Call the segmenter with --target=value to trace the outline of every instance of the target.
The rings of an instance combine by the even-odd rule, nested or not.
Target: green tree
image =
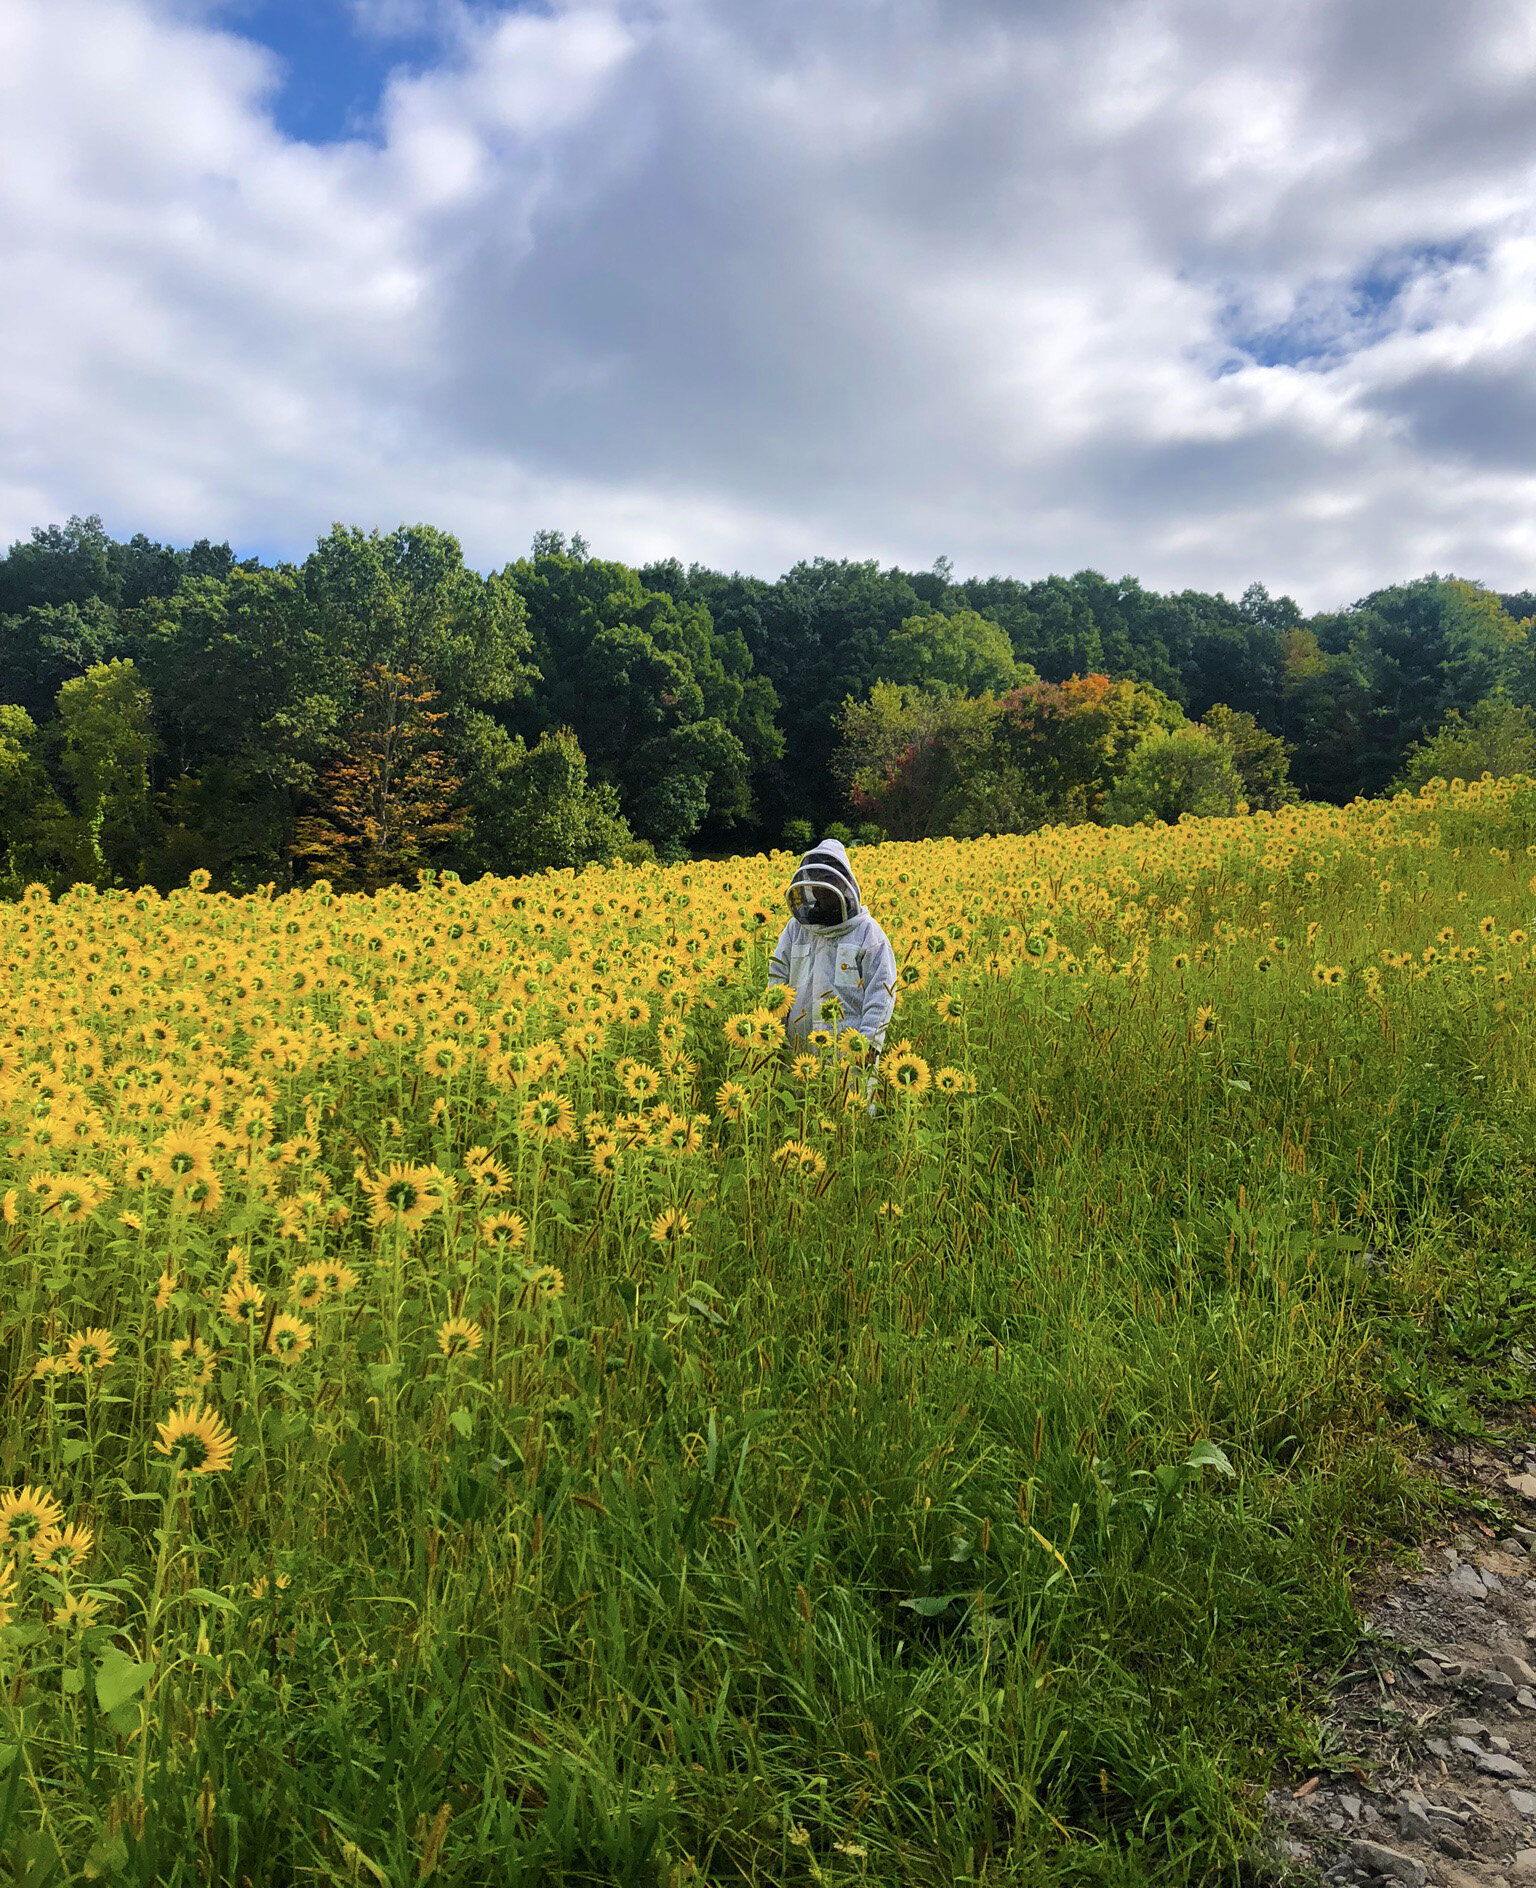
[[[15,896],[35,879],[55,885],[67,877],[71,851],[69,815],[49,779],[43,760],[41,739],[31,716],[19,705],[0,703],[0,894]]]
[[[1098,818],[1104,799],[1142,740],[1155,729],[1173,729],[1185,721],[1178,705],[1151,685],[1095,673],[1070,678],[1062,684],[1033,683],[1007,696],[997,731],[1002,758],[1052,820]]]
[[[459,542],[449,534],[427,525],[402,526],[386,534],[335,525],[303,566],[302,581],[324,647],[359,676],[373,666],[418,674],[437,694],[451,726],[465,709],[510,703],[526,695],[536,676],[529,660],[531,644],[523,602],[510,570],[483,576],[466,567]]]
[[[878,681],[863,700],[846,699],[841,720],[843,739],[835,763],[851,806],[896,839],[916,839],[965,830],[979,775],[988,759],[1001,710],[995,696],[974,697]]]
[[[75,849],[80,875],[101,886],[141,883],[159,832],[150,794],[150,763],[157,750],[149,693],[131,660],[116,658],[66,682],[59,692],[54,729],[59,771],[69,788],[76,817]]]
[[[1272,810],[1295,801],[1298,796],[1290,777],[1289,756],[1285,742],[1260,726],[1253,715],[1217,703],[1208,709],[1202,721],[1203,728],[1229,747],[1243,787],[1243,798],[1253,810]]]
[[[1458,709],[1450,709],[1437,731],[1410,747],[1396,785],[1414,791],[1435,778],[1473,781],[1486,773],[1498,778],[1519,774],[1536,776],[1536,712],[1502,690],[1491,693],[1464,715]]]
[[[34,527],[28,540],[13,543],[5,557],[0,559],[0,617],[40,606],[82,604],[95,597],[115,608],[121,594],[112,567],[112,542],[97,514],[85,518],[72,516],[64,526]]]
[[[589,782],[586,759],[573,732],[567,728],[546,732],[531,746],[491,725],[482,731],[491,751],[480,750],[471,826],[459,848],[469,869],[508,875],[579,866],[591,861],[644,856],[621,812],[617,792],[610,784]]]
[[[88,597],[80,601],[30,603],[14,614],[0,618],[0,691],[5,699],[19,704],[39,722],[51,713],[59,691],[66,681],[84,674],[87,669],[122,652],[117,612],[100,598]]]
[[[967,607],[945,614],[930,609],[907,618],[897,627],[880,659],[883,680],[920,688],[974,696],[1002,693],[1036,679],[1034,671],[1017,663],[1006,632],[995,622]]]
[[[1104,811],[1108,824],[1132,824],[1148,817],[1174,824],[1183,814],[1205,817],[1231,814],[1244,790],[1229,744],[1196,723],[1173,729],[1156,729],[1136,747],[1105,799]]]
[[[546,726],[568,726],[574,731],[595,777],[617,787],[624,810],[638,831],[664,848],[675,847],[701,830],[728,831],[753,817],[753,769],[781,752],[773,692],[753,671],[751,657],[738,630],[717,631],[706,606],[694,598],[648,587],[629,566],[544,548],[513,570],[527,607],[539,680],[515,724],[529,738]],[[676,572],[661,568],[663,581],[674,581]]]

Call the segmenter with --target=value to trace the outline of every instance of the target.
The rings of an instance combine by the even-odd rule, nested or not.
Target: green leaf
[[[467,1438],[471,1435],[473,1427],[473,1418],[468,1410],[461,1408],[457,1408],[450,1412],[448,1419],[453,1428],[463,1437]]]
[[[107,1650],[96,1673],[97,1704],[103,1712],[110,1713],[136,1696],[147,1684],[153,1669],[150,1664],[131,1660],[116,1647]]]
[[[202,1587],[189,1588],[183,1597],[213,1606],[223,1611],[236,1612],[240,1610],[237,1602],[227,1595]]]
[[[365,1375],[371,1388],[377,1393],[381,1393],[388,1389],[401,1374],[403,1367],[399,1362],[382,1362],[369,1365],[365,1371]]]
[[[1213,1468],[1226,1477],[1234,1477],[1236,1472],[1228,1457],[1220,1447],[1208,1439],[1203,1439],[1194,1445],[1186,1459],[1186,1466],[1192,1469]]]
[[[956,1596],[930,1596],[905,1599],[898,1603],[903,1608],[912,1610],[922,1617],[927,1618],[937,1617],[947,1612]]]
[[[90,1443],[82,1438],[73,1438],[63,1442],[59,1449],[59,1460],[62,1467],[70,1467],[90,1453]]]

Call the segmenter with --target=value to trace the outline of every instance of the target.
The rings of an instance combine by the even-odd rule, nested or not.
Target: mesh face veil
[[[840,846],[835,851],[825,842],[805,855],[790,884],[787,901],[791,912],[801,923],[820,926],[839,925],[858,913],[861,903],[859,889]]]

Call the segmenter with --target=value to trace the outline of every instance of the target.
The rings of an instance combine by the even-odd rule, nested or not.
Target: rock
[[[1448,1583],[1453,1591],[1470,1600],[1481,1602],[1487,1598],[1483,1578],[1475,1568],[1465,1564],[1458,1564],[1448,1576]]]
[[[1513,1702],[1517,1688],[1515,1681],[1504,1672],[1501,1670],[1479,1673],[1476,1680],[1481,1696],[1496,1702]]]
[[[1501,1754],[1511,1754],[1512,1746],[1509,1739],[1496,1734],[1490,1734],[1488,1741],[1490,1748]]]
[[[1525,1546],[1519,1539],[1512,1535],[1499,1540],[1497,1544],[1500,1551],[1513,1557],[1522,1557],[1526,1551]]]
[[[1536,1710],[1536,1690],[1523,1687],[1516,1692],[1515,1702],[1520,1708],[1529,1711]]]
[[[1479,1743],[1473,1738],[1461,1735],[1454,1740],[1455,1748],[1459,1751],[1476,1759],[1486,1754]]]
[[[1518,1688],[1536,1688],[1536,1668],[1518,1654],[1507,1653],[1496,1656],[1493,1662],[1495,1668],[1506,1675]]]
[[[1526,1500],[1536,1504],[1536,1474],[1523,1473],[1516,1475],[1506,1475],[1505,1480],[1506,1486]]]
[[[1475,1758],[1476,1769],[1483,1774],[1511,1781],[1525,1781],[1529,1777],[1524,1765],[1511,1756],[1495,1752],[1479,1753]]]
[[[1512,1863],[1512,1873],[1516,1879],[1527,1879],[1536,1878],[1536,1848],[1526,1848],[1517,1852]]]
[[[1489,1591],[1495,1592],[1503,1590],[1504,1582],[1500,1575],[1492,1569],[1482,1568],[1480,1574],[1485,1587]]]
[[[1451,1720],[1450,1725],[1452,1732],[1461,1737],[1481,1738],[1487,1736],[1487,1727],[1480,1719],[1466,1717],[1460,1717]]]
[[[1437,1662],[1430,1658],[1425,1657],[1413,1660],[1409,1669],[1432,1685],[1441,1685],[1447,1682],[1445,1674]]]
[[[1458,1836],[1443,1828],[1438,1832],[1436,1840],[1440,1852],[1454,1859],[1466,1859],[1470,1852]]]
[[[1536,1531],[1518,1524],[1512,1524],[1511,1531],[1512,1535],[1524,1548],[1529,1549],[1536,1544]]]
[[[1432,1840],[1435,1832],[1430,1816],[1428,1803],[1423,1797],[1412,1793],[1408,1793],[1399,1798],[1397,1808],[1397,1833],[1403,1839],[1424,1842]]]
[[[1536,1792],[1517,1788],[1512,1788],[1506,1791],[1507,1797],[1517,1814],[1527,1818],[1536,1817]]]
[[[1407,1884],[1409,1888],[1423,1888],[1427,1880],[1427,1871],[1424,1863],[1413,1856],[1364,1839],[1357,1839],[1350,1844],[1350,1853],[1356,1863],[1372,1874]]]
[[[1430,1754],[1443,1760],[1448,1760],[1454,1753],[1454,1747],[1449,1741],[1441,1738],[1427,1738],[1426,1747]]]
[[[1341,1794],[1339,1799],[1342,1810],[1350,1820],[1356,1821],[1360,1819],[1363,1805],[1361,1799],[1353,1795]]]

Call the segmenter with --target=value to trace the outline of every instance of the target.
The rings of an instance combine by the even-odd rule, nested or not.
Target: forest
[[[1191,590],[1159,595],[1130,577],[957,578],[947,558],[922,572],[817,556],[772,581],[668,560],[635,568],[594,556],[582,537],[539,531],[526,556],[481,575],[450,533],[422,524],[384,532],[335,525],[301,564],[238,557],[228,544],[114,540],[93,515],[35,529],[0,559],[0,895],[29,885],[172,886],[195,872],[233,892],[327,880],[339,889],[373,889],[430,871],[470,878],[611,860],[678,859],[806,843],[828,830],[850,842],[1021,832],[1061,822],[1125,823],[1368,795],[1434,778],[1536,771],[1536,596],[1431,573],[1312,616],[1255,583],[1238,600]]]

